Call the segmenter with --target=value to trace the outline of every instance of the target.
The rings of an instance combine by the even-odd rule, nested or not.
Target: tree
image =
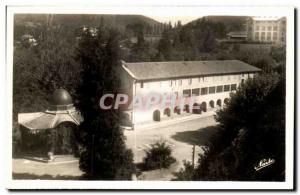
[[[171,60],[172,58],[172,43],[170,35],[168,31],[164,31],[162,35],[162,37],[159,42],[158,45],[158,49],[159,55],[162,55],[163,59],[166,60]]]
[[[145,156],[143,164],[145,169],[148,170],[162,168],[169,168],[172,163],[176,162],[176,159],[171,155],[172,151],[171,147],[166,144],[166,142],[162,141],[152,144],[150,149],[146,151],[146,156]]]
[[[249,181],[283,181],[285,178],[285,81],[279,74],[265,74],[248,80],[232,95],[230,100],[224,108],[217,112],[216,119],[219,123],[219,132],[211,142],[208,149],[203,155],[199,156],[199,164],[196,168],[193,175],[193,180],[226,180]],[[269,159],[275,159],[275,163],[259,171],[255,171],[254,167],[263,159]],[[181,172],[181,175],[191,175]]]
[[[80,167],[91,179],[118,180],[129,180],[134,171],[133,158],[132,152],[125,147],[125,138],[120,127],[120,115],[119,111],[114,109],[108,110],[104,110],[99,107],[99,101],[101,96],[107,93],[117,94],[120,84],[119,77],[120,69],[119,59],[120,51],[118,39],[118,35],[114,29],[107,36],[103,30],[99,29],[98,37],[93,37],[88,33],[84,34],[78,48],[77,54],[77,58],[82,66],[83,70],[81,73],[81,82],[76,91],[77,107],[80,111],[85,121],[78,127],[81,132],[80,139],[83,148],[80,154]]]
[[[213,29],[209,26],[201,30],[201,33],[197,36],[199,36],[198,38],[200,39],[199,50],[203,52],[212,52],[216,47],[216,42],[214,33]]]
[[[143,29],[141,29],[138,31],[137,38],[137,43],[132,46],[129,58],[129,61],[134,62],[147,61],[151,61],[154,55],[153,53],[154,53],[152,49],[150,48],[150,44],[147,43],[144,38],[144,33]]]
[[[249,48],[245,50],[241,50],[235,54],[236,58],[250,64],[262,69],[265,72],[271,72],[275,65],[274,60],[270,54],[266,49],[262,48]]]

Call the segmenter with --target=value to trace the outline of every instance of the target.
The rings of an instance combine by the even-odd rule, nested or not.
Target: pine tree
[[[129,180],[134,171],[133,156],[131,150],[126,149],[125,142],[125,138],[120,127],[119,111],[114,109],[108,110],[104,110],[100,108],[99,103],[100,97],[107,93],[117,94],[120,82],[118,72],[120,67],[119,60],[120,51],[117,32],[111,31],[107,38],[103,30],[99,30],[97,37],[93,37],[88,33],[84,34],[78,48],[77,58],[81,64],[83,69],[81,76],[81,82],[76,91],[77,107],[80,111],[84,119],[79,128],[82,147],[82,151],[80,151],[80,169],[83,170],[90,179],[117,180]]]
[[[159,55],[162,55],[163,57],[163,59],[167,60],[171,60],[172,58],[172,41],[171,43],[170,33],[168,31],[164,31],[162,34],[162,37],[159,42],[158,47]]]

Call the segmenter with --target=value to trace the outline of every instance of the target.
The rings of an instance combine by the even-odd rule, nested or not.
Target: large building
[[[250,41],[254,41],[271,43],[278,44],[285,44],[286,40],[286,18],[284,17],[252,17],[247,20],[246,28],[247,34],[247,39]]]
[[[157,94],[168,97],[166,105],[158,103],[146,108],[144,107],[133,107],[127,111],[127,116],[132,128],[140,124],[168,119],[175,120],[181,116],[204,113],[209,110],[214,110],[223,106],[225,102],[229,100],[230,92],[234,92],[246,79],[251,78],[261,70],[248,64],[238,60],[224,60],[222,61],[185,61],[163,62],[145,62],[129,63],[123,62],[123,66],[126,78],[122,78],[126,91],[129,95],[131,100],[138,96],[142,97],[142,99],[153,98],[150,94]],[[181,96],[184,102],[178,101]],[[190,101],[193,97],[192,106]]]

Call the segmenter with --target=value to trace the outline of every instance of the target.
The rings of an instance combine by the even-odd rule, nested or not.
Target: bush
[[[193,180],[216,181],[285,181],[285,80],[277,74],[264,74],[246,81],[231,97],[229,104],[225,107],[217,112],[216,119],[219,124],[219,129],[218,133],[212,140],[209,146],[209,150],[199,157],[199,165],[195,168]],[[258,164],[264,158],[276,159],[276,163],[258,172],[254,171],[254,166]]]
[[[174,173],[176,177],[174,180],[177,181],[193,181],[194,179],[194,170],[195,170],[191,162],[186,161],[182,162],[184,163],[183,167],[179,170],[179,172]]]
[[[172,163],[176,162],[176,159],[171,156],[172,150],[166,143],[167,142],[158,142],[154,144],[152,144],[150,149],[146,151],[146,156],[144,159],[144,168],[149,170],[153,169],[164,168],[169,168]]]

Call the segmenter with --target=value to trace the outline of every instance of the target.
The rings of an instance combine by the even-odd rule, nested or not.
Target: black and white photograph
[[[294,7],[249,7],[216,9],[209,7],[124,7],[96,7],[89,9],[71,8],[7,6],[7,51],[8,121],[7,138],[10,144],[8,148],[10,189],[210,189],[294,189],[294,172]]]

